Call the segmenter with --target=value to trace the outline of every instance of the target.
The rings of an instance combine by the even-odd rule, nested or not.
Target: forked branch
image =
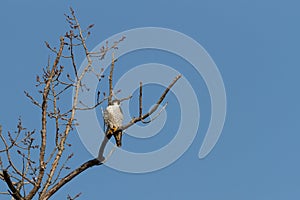
[[[165,98],[168,93],[170,90],[174,85],[182,76],[183,75],[179,75],[174,78],[174,79],[170,84],[165,90],[162,94],[159,99],[156,103],[154,107],[147,113],[143,115],[142,112],[142,95],[140,95],[139,100],[140,103],[139,108],[139,117],[135,118],[131,118],[133,119],[128,123],[120,128],[120,130],[125,130],[132,126],[134,124],[145,119],[151,115],[157,110],[159,106]],[[142,83],[140,83],[140,94],[143,94],[141,93],[142,89]]]

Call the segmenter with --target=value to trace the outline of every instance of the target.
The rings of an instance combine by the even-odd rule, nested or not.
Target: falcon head
[[[119,106],[120,105],[120,101],[116,99],[112,101],[111,105],[115,105],[116,107],[116,105]]]

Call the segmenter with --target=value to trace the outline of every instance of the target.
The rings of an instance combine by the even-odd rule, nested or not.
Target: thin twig
[[[154,121],[161,113],[164,109],[165,111],[165,109],[168,104],[168,102],[164,105],[163,106],[160,110],[154,117],[147,121],[143,120],[141,120],[142,123],[147,124]]]
[[[130,95],[130,96],[119,99],[120,102],[128,100],[132,98],[132,95]]]
[[[78,81],[77,65],[76,67],[76,65],[75,58],[73,50],[74,45],[73,43],[74,33],[71,29],[70,34],[70,38],[69,36],[70,44],[70,51],[72,62],[73,67],[75,75]]]
[[[143,113],[142,109],[143,111],[142,106],[142,93],[143,95],[142,90],[143,86],[142,82],[140,82],[139,95],[139,118],[143,117],[142,116],[142,111]]]
[[[76,110],[90,110],[94,109],[104,102],[104,101],[108,99],[108,97],[103,98],[101,101],[100,101],[95,104],[95,105],[91,107],[87,107],[89,106],[83,104],[83,102],[79,102],[86,107],[82,108],[76,108]]]

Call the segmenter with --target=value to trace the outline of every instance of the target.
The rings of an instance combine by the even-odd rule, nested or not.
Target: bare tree
[[[86,41],[91,34],[90,30],[94,25],[90,25],[84,29],[80,25],[73,9],[70,7],[70,15],[65,15],[70,30],[60,37],[58,48],[53,47],[46,42],[46,47],[53,53],[54,57],[53,62],[50,58],[47,65],[43,70],[43,75],[36,78],[38,91],[42,97],[40,101],[27,92],[25,94],[35,106],[39,108],[41,112],[41,131],[31,131],[24,128],[20,118],[15,132],[8,132],[4,134],[0,125],[0,141],[2,142],[0,150],[0,178],[7,186],[7,190],[0,193],[4,195],[10,195],[13,199],[20,200],[29,200],[35,198],[46,200],[50,198],[54,194],[62,187],[81,173],[86,170],[94,166],[102,165],[110,155],[105,160],[103,155],[104,149],[108,140],[105,136],[100,148],[98,157],[87,161],[78,167],[72,170],[67,165],[68,161],[73,157],[72,153],[68,154],[67,148],[71,148],[67,140],[76,125],[75,113],[79,110],[84,110],[95,109],[105,101],[111,102],[113,97],[113,75],[115,63],[115,59],[113,55],[108,78],[109,84],[109,94],[107,95],[98,93],[97,101],[94,106],[81,108],[79,104],[85,104],[78,99],[79,91],[87,89],[82,80],[87,73],[94,73],[100,81],[104,77],[103,70],[97,72],[93,66],[93,61],[92,57],[103,59],[109,51],[113,51],[117,49],[118,44],[126,38],[124,37],[110,45],[108,43],[96,52],[89,51]],[[156,111],[165,98],[171,88],[182,75],[178,75],[165,90],[152,109],[147,113],[143,114],[142,97],[142,93],[143,86],[140,82],[139,105],[139,116],[131,119],[128,123],[118,129],[123,131],[138,122],[151,123],[145,120]],[[83,71],[79,74],[74,51],[80,47],[87,61]],[[70,90],[74,91],[73,100],[73,104],[68,107],[62,105],[62,101],[68,94]],[[79,197],[80,193],[74,197],[68,196],[67,199],[75,199]],[[131,95],[127,98],[121,99],[121,101],[131,99]],[[72,74],[67,72],[72,70]],[[54,126],[50,130],[49,126]],[[70,171],[68,174],[66,170]]]

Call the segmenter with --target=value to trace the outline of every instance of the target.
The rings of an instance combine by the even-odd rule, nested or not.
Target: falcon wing
[[[105,125],[109,126],[109,114],[106,108],[103,113],[103,117]]]
[[[117,109],[117,113],[115,117],[115,120],[118,127],[122,126],[124,115],[123,117],[123,113],[121,108],[120,105]]]

